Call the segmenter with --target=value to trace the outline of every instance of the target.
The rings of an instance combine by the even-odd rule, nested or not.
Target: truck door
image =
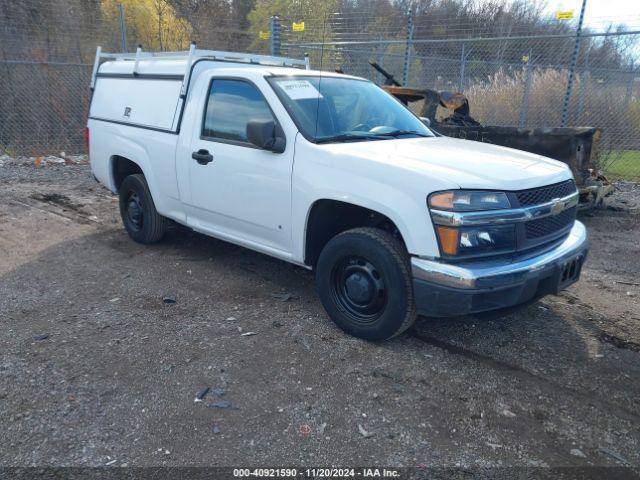
[[[247,123],[252,120],[277,120],[263,94],[255,84],[245,79],[221,78],[214,77],[207,86],[202,107],[201,122],[196,122],[191,143],[189,158],[181,160],[188,162],[190,194],[186,196],[188,224],[219,237],[262,250],[266,249],[279,256],[288,256],[291,252],[291,179],[295,138],[287,138],[286,150],[282,153],[275,153],[257,148],[248,142],[246,134]]]

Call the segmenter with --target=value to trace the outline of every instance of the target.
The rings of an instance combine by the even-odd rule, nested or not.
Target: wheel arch
[[[146,179],[147,177],[143,169],[139,163],[125,156],[119,155],[112,155],[110,158],[110,172],[111,180],[115,193],[119,193],[122,183],[127,176],[138,173],[144,175]]]
[[[309,266],[314,267],[322,250],[329,240],[339,233],[355,228],[364,227],[375,227],[389,232],[399,239],[407,250],[406,237],[403,233],[403,225],[384,213],[355,203],[328,198],[314,200],[308,209],[304,233],[303,251],[304,255],[304,263]]]

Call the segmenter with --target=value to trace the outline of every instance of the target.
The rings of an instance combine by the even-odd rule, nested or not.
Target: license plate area
[[[558,290],[561,290],[574,283],[579,279],[584,257],[583,255],[579,255],[562,263],[560,267],[558,283]]]

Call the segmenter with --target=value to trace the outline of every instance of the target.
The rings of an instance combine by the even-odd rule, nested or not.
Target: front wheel
[[[147,182],[143,174],[136,174],[125,177],[119,190],[119,202],[121,217],[126,230],[132,239],[138,243],[147,244],[153,243],[158,241],[164,236],[168,224],[168,220],[157,213]]]
[[[385,340],[400,334],[412,325],[416,316],[408,254],[402,243],[388,232],[374,228],[357,228],[339,234],[329,241],[322,251],[316,269],[316,282],[319,295],[325,309],[334,322],[347,333],[368,340]]]

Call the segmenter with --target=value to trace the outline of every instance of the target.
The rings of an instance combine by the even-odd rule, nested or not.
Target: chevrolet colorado
[[[99,48],[94,68],[87,136],[92,171],[97,180],[119,196],[122,221],[132,239],[143,244],[160,241],[170,220],[207,234],[314,270],[319,297],[330,318],[347,333],[371,340],[389,339],[410,327],[417,314],[448,317],[514,307],[564,288],[577,280],[588,251],[585,227],[576,218],[578,193],[569,168],[558,161],[507,148],[439,136],[390,95],[366,79],[309,69],[308,61],[192,49],[186,53],[103,54]]]

